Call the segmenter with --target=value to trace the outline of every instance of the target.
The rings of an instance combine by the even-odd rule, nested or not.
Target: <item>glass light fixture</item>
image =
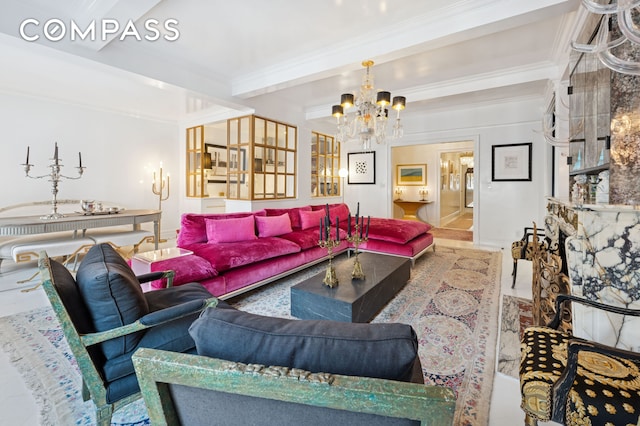
[[[337,139],[341,142],[356,139],[362,144],[362,149],[366,151],[371,149],[371,141],[375,140],[379,145],[385,142],[389,114],[388,106],[397,111],[395,122],[392,129],[392,136],[396,139],[403,136],[403,127],[400,120],[400,111],[406,107],[406,98],[402,96],[391,97],[391,93],[387,91],[376,91],[374,87],[374,78],[369,69],[375,64],[370,59],[362,62],[366,70],[357,98],[353,93],[341,94],[341,104],[332,106],[332,114],[337,120]],[[357,108],[352,114],[346,111],[353,107]]]
[[[636,44],[640,44],[640,28],[633,21],[633,9],[640,7],[640,0],[621,0],[607,4],[600,4],[593,0],[582,0],[583,6],[590,12],[595,14],[606,15],[617,14],[617,24],[622,35],[614,40],[609,41],[609,19],[601,19],[594,45],[586,44],[581,44],[572,42],[572,48],[577,51],[585,53],[594,53],[602,63],[613,71],[624,74],[635,75],[640,75],[640,63],[638,62],[619,58],[614,55],[611,50],[616,47],[627,41]]]

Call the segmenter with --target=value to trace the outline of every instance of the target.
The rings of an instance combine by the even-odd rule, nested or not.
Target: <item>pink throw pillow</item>
[[[284,214],[277,216],[256,217],[255,219],[258,231],[258,237],[267,237],[276,236],[292,232],[291,220],[288,213],[284,213]]]
[[[299,229],[301,228],[299,211],[311,211],[312,209],[310,205],[306,205],[308,206],[289,208],[284,208],[280,209],[270,208],[264,209],[266,216],[278,216],[284,213],[288,213],[289,215],[292,229]]]
[[[317,210],[315,211],[299,211],[301,222],[301,229],[308,229],[314,227],[318,228],[320,224],[320,220],[326,216],[326,210]]]
[[[233,242],[250,240],[258,238],[255,234],[255,225],[254,216],[250,215],[242,218],[218,219],[213,219],[205,218],[206,231],[208,242],[213,243]]]
[[[329,208],[329,214],[332,226],[336,224],[336,217],[343,223],[347,223],[348,217],[350,212],[348,206],[345,204],[340,204],[336,206]]]

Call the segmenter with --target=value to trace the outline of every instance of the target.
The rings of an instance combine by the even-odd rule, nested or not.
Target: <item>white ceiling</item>
[[[187,0],[3,0],[0,21],[0,91],[48,97],[71,103],[163,120],[182,120],[191,114],[248,110],[265,96],[274,97],[305,112],[308,119],[325,120],[342,93],[358,89],[363,73],[361,61],[372,58],[376,87],[407,97],[407,114],[430,109],[518,97],[543,96],[549,80],[559,78],[568,60],[569,42],[576,34],[580,0],[241,0],[227,1]],[[105,41],[70,40],[68,36],[55,43],[44,38],[43,27],[48,20],[59,19],[69,28],[72,20],[84,29],[93,20],[116,19],[123,27],[130,18],[142,36],[147,35],[143,23],[151,17],[161,22],[177,19],[178,40],[136,41],[132,36],[120,41],[118,34]],[[25,18],[36,18],[41,25],[26,26],[28,35],[40,35],[38,42],[23,41],[18,31]]]

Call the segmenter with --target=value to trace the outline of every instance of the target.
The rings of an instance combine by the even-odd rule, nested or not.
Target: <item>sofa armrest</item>
[[[612,305],[608,305],[573,295],[567,294],[559,294],[556,299],[555,308],[555,313],[554,317],[547,326],[557,330],[562,320],[563,309],[562,309],[564,302],[575,302],[601,310],[621,315],[640,316],[640,310],[624,308]]]
[[[215,307],[218,301],[215,297],[210,299],[194,300],[177,305],[147,314],[139,320],[141,324],[151,327],[157,325],[188,315],[199,312],[208,307]]]
[[[166,278],[166,287],[172,287],[175,274],[174,270],[167,270],[165,271],[159,271],[143,274],[136,276],[136,277],[140,283],[144,283],[161,279]]]
[[[188,302],[148,314],[142,318],[130,324],[124,326],[101,332],[91,333],[82,335],[81,340],[86,347],[124,336],[149,328],[183,317],[190,314],[197,313],[209,307],[214,307],[218,304],[218,299],[214,298],[199,300]]]
[[[283,416],[290,422],[304,424],[309,415],[320,416],[329,424],[351,424],[357,417],[360,424],[398,424],[403,418],[403,424],[428,424],[432,426],[451,426],[453,422],[456,400],[454,392],[449,388],[442,386],[428,386],[391,380],[323,373],[315,373],[278,366],[250,365],[197,355],[171,352],[140,347],[133,355],[132,359],[142,394],[148,409],[151,423],[155,425],[186,424],[195,423],[194,419],[211,419],[238,418],[241,414],[247,422],[264,423],[265,412],[270,411],[282,421]],[[254,404],[263,408],[246,410],[246,397],[251,397]],[[187,402],[194,408],[181,410]],[[169,393],[176,391],[170,399],[166,397]]]

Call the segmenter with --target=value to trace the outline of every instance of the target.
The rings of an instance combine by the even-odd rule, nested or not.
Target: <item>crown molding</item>
[[[542,80],[552,80],[558,78],[558,66],[546,61],[540,63],[479,74],[468,77],[427,84],[397,91],[397,95],[406,97],[408,103],[416,102],[484,90]],[[331,104],[313,106],[305,110],[305,115],[307,120],[330,117]]]

